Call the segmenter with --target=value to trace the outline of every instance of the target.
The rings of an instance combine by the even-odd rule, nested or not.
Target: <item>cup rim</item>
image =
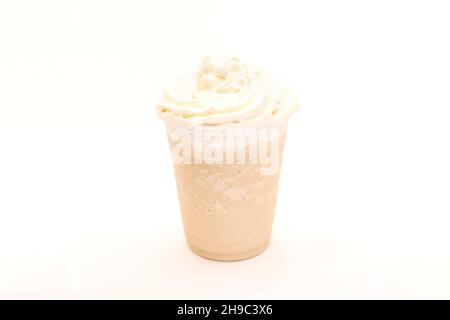
[[[164,120],[166,127],[182,131],[189,132],[199,131],[220,132],[238,132],[254,130],[262,130],[281,129],[285,129],[288,124],[288,118],[286,120],[270,124],[260,125],[222,125],[214,126],[196,125],[189,127],[178,124]]]

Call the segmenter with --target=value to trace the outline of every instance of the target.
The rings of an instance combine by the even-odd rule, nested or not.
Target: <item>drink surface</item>
[[[259,247],[262,251],[269,242],[274,216],[277,195],[279,176],[279,169],[274,174],[266,175],[261,175],[261,164],[178,164],[174,164],[179,199],[186,236],[191,247],[205,257],[220,260],[240,260],[257,254]],[[284,136],[277,152],[282,153],[284,142]]]

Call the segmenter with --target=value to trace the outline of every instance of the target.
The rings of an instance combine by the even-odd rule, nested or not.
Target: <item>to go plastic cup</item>
[[[266,249],[269,244],[275,210],[282,155],[286,134],[287,123],[269,127],[244,128],[235,127],[223,129],[216,127],[205,127],[185,128],[166,123],[167,132],[171,150],[184,229],[188,245],[192,251],[201,256],[212,260],[229,261],[246,259],[257,255]]]

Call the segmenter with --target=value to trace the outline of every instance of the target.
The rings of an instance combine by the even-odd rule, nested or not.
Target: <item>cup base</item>
[[[196,254],[202,257],[210,260],[219,261],[237,261],[252,258],[258,255],[264,251],[269,246],[270,241],[268,240],[261,245],[254,249],[248,251],[236,253],[223,253],[211,252],[200,248],[194,245],[187,239],[187,243],[190,249]]]

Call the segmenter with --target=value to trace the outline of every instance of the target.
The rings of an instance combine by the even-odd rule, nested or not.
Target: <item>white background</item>
[[[1,1],[0,6],[0,298],[450,298],[450,6],[448,1],[48,1]],[[237,55],[242,60],[272,71],[295,89],[302,106],[290,123],[272,242],[268,250],[254,259],[233,263],[211,262],[192,254],[185,244],[171,163],[163,125],[152,109],[164,86],[181,71],[196,64],[206,54]]]

